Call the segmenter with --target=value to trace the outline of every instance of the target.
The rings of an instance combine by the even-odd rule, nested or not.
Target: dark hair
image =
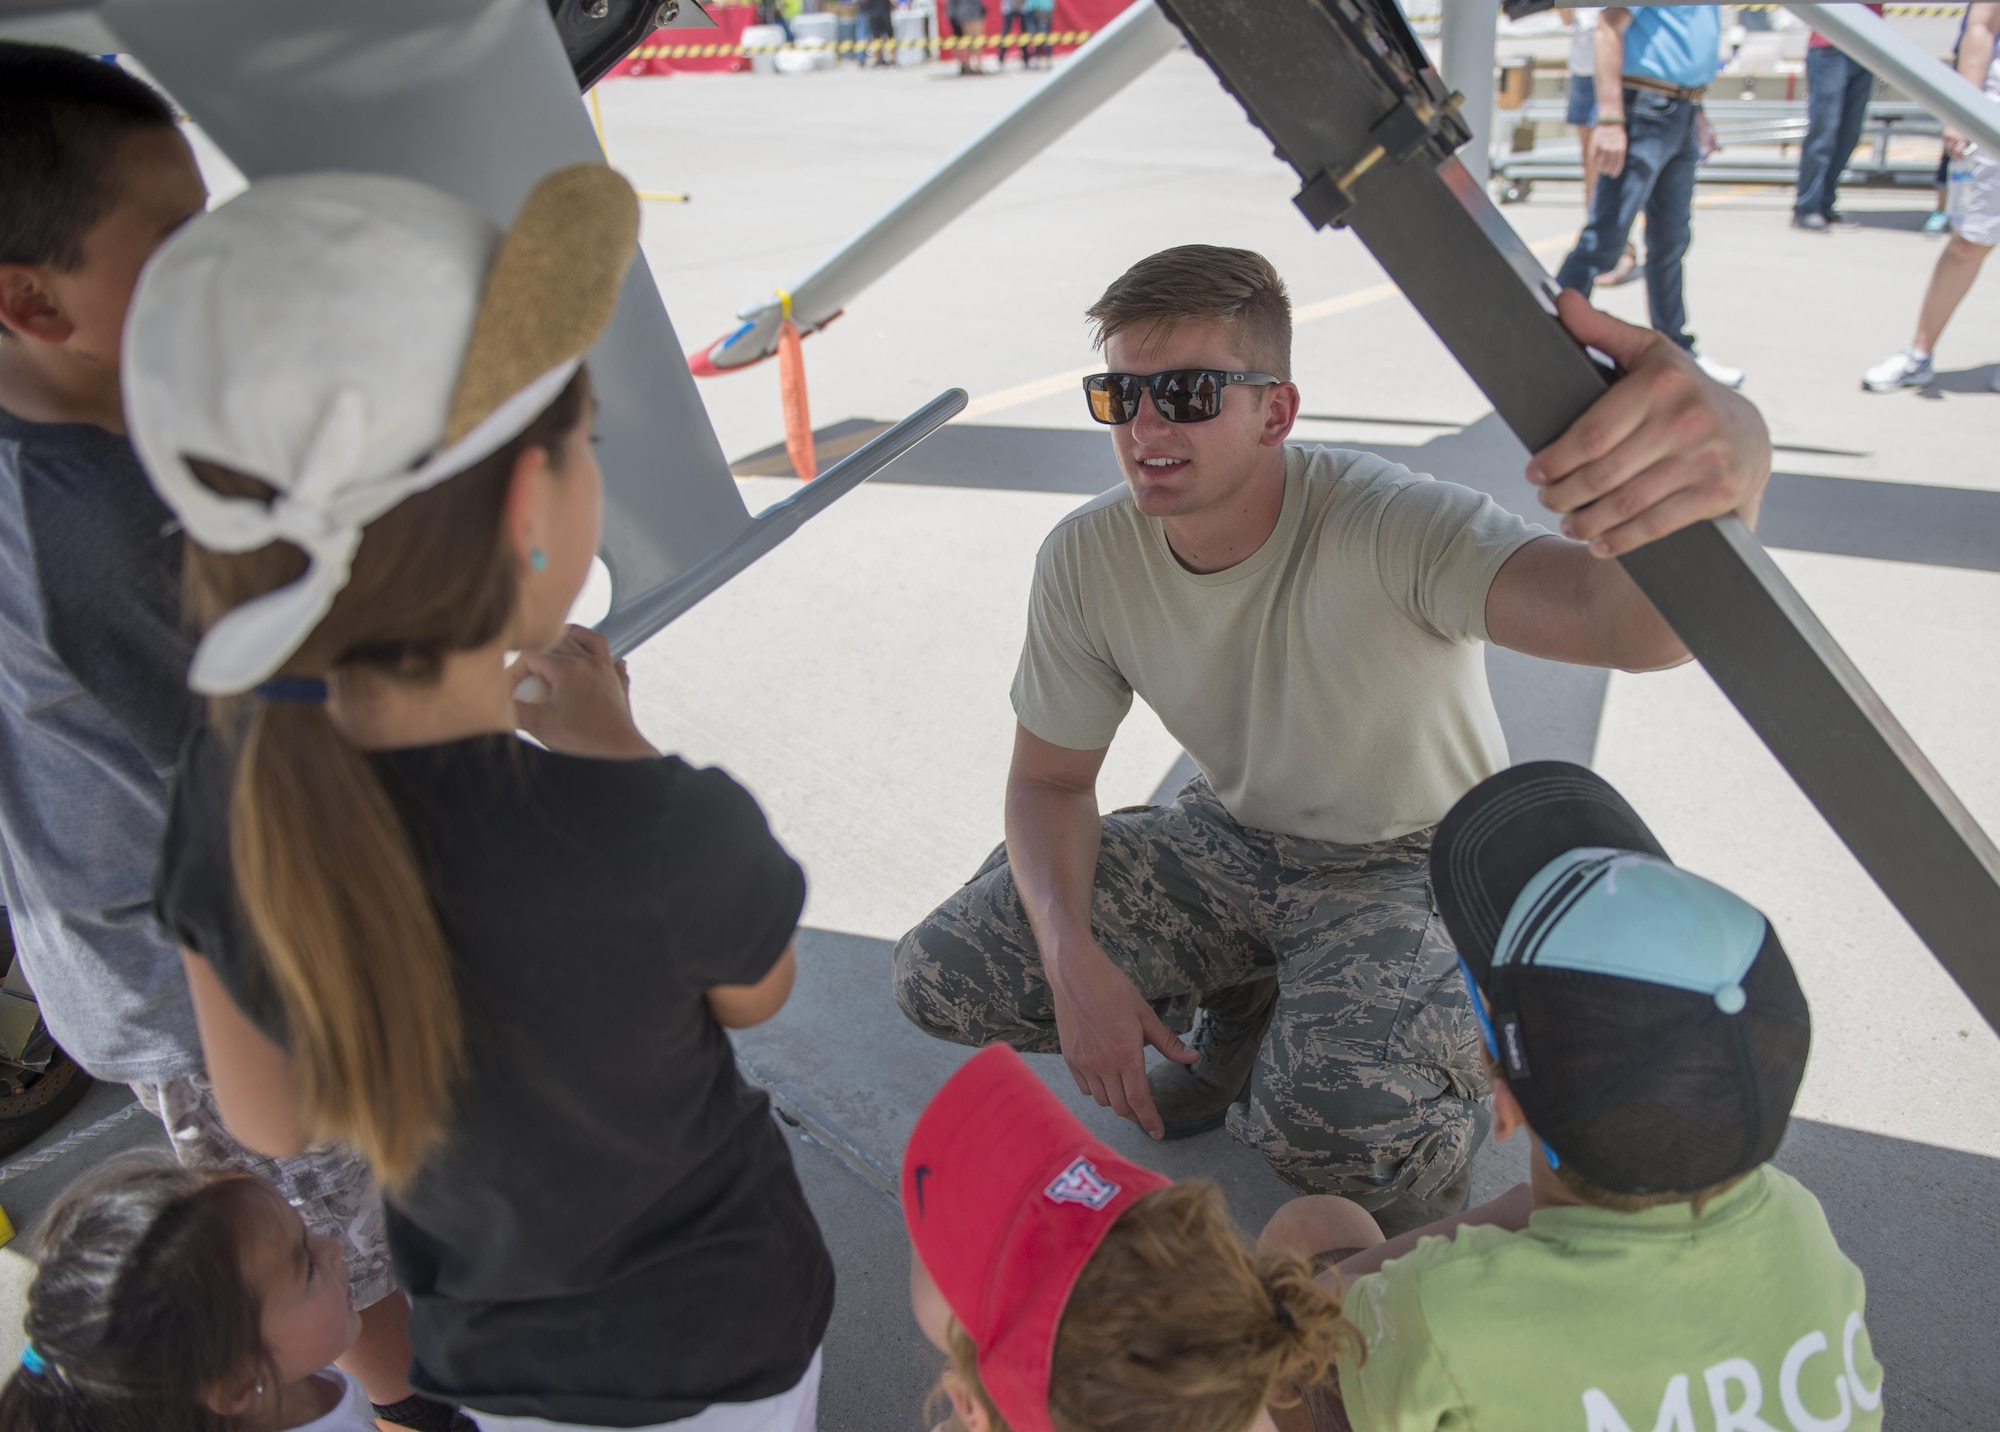
[[[1085,313],[1092,324],[1094,343],[1101,348],[1113,335],[1129,327],[1143,327],[1149,332],[1165,332],[1189,322],[1220,321],[1236,325],[1244,340],[1243,360],[1281,378],[1290,378],[1292,331],[1291,309],[1286,286],[1269,261],[1253,251],[1196,244],[1179,246],[1143,258],[1119,277]]]
[[[24,1328],[38,1371],[23,1363],[0,1389],[0,1432],[226,1432],[233,1424],[205,1401],[217,1388],[244,1377],[276,1378],[261,1337],[261,1301],[242,1273],[244,1215],[267,1189],[249,1175],[197,1173],[148,1154],[111,1160],[70,1187],[51,1209],[36,1240],[37,1273],[28,1291]]]
[[[174,125],[174,109],[158,91],[109,63],[62,47],[0,41],[0,263],[44,265],[71,272],[84,263],[83,239],[116,200],[109,176],[117,144],[134,131]]]
[[[322,703],[255,702],[241,723],[232,699],[215,711],[216,729],[243,732],[230,807],[231,855],[238,894],[283,1005],[288,1043],[300,1076],[302,1120],[313,1141],[341,1139],[358,1148],[390,1191],[408,1184],[442,1134],[463,1062],[463,1033],[453,964],[414,845],[368,758],[339,732]],[[517,604],[515,558],[504,529],[505,504],[516,461],[529,447],[545,448],[560,467],[566,439],[583,419],[589,393],[588,370],[583,369],[521,435],[473,467],[405,500],[366,527],[344,589],[279,674],[323,679],[337,668],[366,668],[412,682],[436,681],[447,653],[482,647],[502,636]],[[189,541],[184,562],[187,610],[204,629],[233,608],[298,579],[306,567],[304,552],[281,540],[244,554],[211,551]],[[254,478],[191,459],[194,472],[219,492],[270,499],[273,489]]]

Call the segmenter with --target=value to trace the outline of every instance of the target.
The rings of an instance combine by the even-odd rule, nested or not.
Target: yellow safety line
[[[827,45],[802,45],[795,42],[756,46],[709,43],[705,44],[641,45],[628,53],[627,59],[655,59],[740,57],[783,51],[830,51],[836,54],[875,53],[890,49],[922,49],[936,53],[965,49],[1007,49],[1048,46],[1076,46],[1088,40],[1095,32],[1075,31],[1020,34],[945,37],[910,40],[837,41]],[[1925,5],[1893,4],[1885,6],[1886,15],[1902,17],[1945,17],[1960,14],[1967,6],[1962,3]],[[1740,10],[1772,11],[1783,6],[1762,3],[1736,6]]]
[[[760,46],[712,44],[642,45],[627,54],[630,59],[739,57],[783,51],[830,51],[837,54],[874,53],[889,49],[920,49],[938,51],[961,49],[1009,49],[1044,46],[1075,46],[1089,39],[1094,32],[1048,32],[900,41],[895,40],[841,41],[823,45],[803,45],[792,42]]]

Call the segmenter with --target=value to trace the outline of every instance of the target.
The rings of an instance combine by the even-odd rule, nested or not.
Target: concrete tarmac
[[[826,1426],[918,1429],[939,1360],[915,1334],[902,1295],[907,1253],[889,1191],[903,1141],[923,1101],[966,1053],[925,1039],[889,1003],[887,954],[895,939],[975,869],[997,840],[1013,717],[1007,701],[1035,549],[1056,519],[1118,477],[1106,443],[1084,416],[1075,378],[1094,364],[1081,311],[1132,260],[1176,242],[1239,244],[1267,253],[1290,283],[1298,316],[1295,369],[1310,414],[1296,438],[1374,448],[1533,513],[1519,445],[1350,233],[1313,234],[1289,204],[1297,183],[1198,61],[1175,54],[872,289],[805,348],[817,423],[894,419],[950,385],[973,395],[965,417],[654,639],[632,659],[635,708],[657,743],[745,780],[812,877],[798,992],[777,1019],[740,1037],[742,1057],[795,1123],[794,1154],[840,1265],[841,1303],[827,1349]],[[1611,676],[1493,653],[1489,665],[1514,756],[1584,759],[1618,783],[1682,863],[1742,890],[1777,921],[1815,1010],[1815,1051],[1782,1162],[1813,1187],[1870,1284],[1870,1321],[1897,1426],[1984,1428],[2000,1377],[1990,1325],[2000,1258],[2000,1044],[1700,670]],[[1779,445],[1765,531],[1786,571],[1987,829],[2000,829],[2000,767],[1989,714],[2000,700],[2000,394],[2000,276],[1977,286],[1938,350],[1939,383],[1922,393],[1861,394],[1859,372],[1906,340],[1938,243],[1918,233],[1928,194],[1844,194],[1861,226],[1821,237],[1788,229],[1789,190],[1702,190],[1689,262],[1688,307],[1704,351],[1742,368]],[[643,243],[684,343],[703,345],[733,326],[735,309],[791,283],[1036,81],[1017,72],[967,79],[932,68],[777,77],[690,76],[610,82],[599,91],[610,157],[641,189],[690,191],[691,205],[646,205]],[[1082,1101],[1054,1057],[1036,1065],[1107,1139],[1174,1175],[1215,1177],[1251,1229],[1286,1195],[1257,1158],[1219,1133],[1161,1146]],[[1115,740],[1099,792],[1106,808],[1169,796],[1188,770],[1177,744],[1141,704]],[[725,453],[748,456],[781,436],[775,367],[769,364],[701,386]],[[154,1126],[128,1115],[21,1175],[0,1169],[0,1200],[24,1227],[63,1179]],[[1545,184],[1507,215],[1553,271],[1581,219],[1576,188]],[[1481,1151],[1474,1196],[1495,1194],[1524,1174],[1519,1143]],[[109,1092],[44,1141],[43,1149],[119,1109]],[[1610,311],[1643,323],[1644,285],[1600,294]],[[785,478],[740,483],[753,511],[797,489]]]

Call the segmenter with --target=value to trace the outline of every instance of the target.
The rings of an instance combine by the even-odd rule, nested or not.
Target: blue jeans
[[[1003,37],[1017,33],[1024,35],[1035,32],[1032,18],[1022,10],[1002,11],[1000,33]],[[1031,57],[1030,46],[1021,45],[1020,53],[1023,64],[1027,65]],[[1003,67],[1009,50],[1003,46],[999,53]]]
[[[1875,75],[1835,47],[1810,48],[1806,56],[1808,127],[1801,153],[1794,214],[1801,218],[1815,214],[1832,217],[1839,180],[1857,143],[1874,87]]]
[[[1695,121],[1699,106],[1652,91],[1628,88],[1623,91],[1628,143],[1625,165],[1619,176],[1599,176],[1586,226],[1558,273],[1559,284],[1589,296],[1596,276],[1613,268],[1626,247],[1631,228],[1643,211],[1647,224],[1645,269],[1651,325],[1684,349],[1693,350],[1695,338],[1685,331],[1683,261],[1691,240],[1691,206],[1699,157]]]

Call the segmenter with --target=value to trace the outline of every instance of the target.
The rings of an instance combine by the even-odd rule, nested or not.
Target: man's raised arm
[[[1107,750],[1076,751],[1046,742],[1019,725],[1007,784],[1005,821],[1008,857],[1016,889],[1034,936],[1051,989],[1062,1054],[1080,1090],[1160,1138],[1164,1127],[1148,1092],[1143,1052],[1147,1043],[1180,1062],[1192,1063],[1197,1056],[1167,1029],[1130,980],[1096,942],[1091,926],[1091,906],[1102,827],[1094,785]]]
[[[1560,516],[1565,539],[1542,538],[1519,549],[1495,576],[1485,604],[1488,636],[1494,643],[1546,659],[1638,671],[1674,666],[1689,658],[1685,647],[1618,563],[1610,559],[1700,521],[1733,513],[1754,529],[1772,464],[1769,432],[1753,404],[1704,376],[1694,359],[1658,333],[1621,322],[1590,307],[1580,294],[1565,290],[1558,305],[1571,334],[1615,360],[1622,376],[1568,431],[1532,458],[1527,474],[1547,508]]]

